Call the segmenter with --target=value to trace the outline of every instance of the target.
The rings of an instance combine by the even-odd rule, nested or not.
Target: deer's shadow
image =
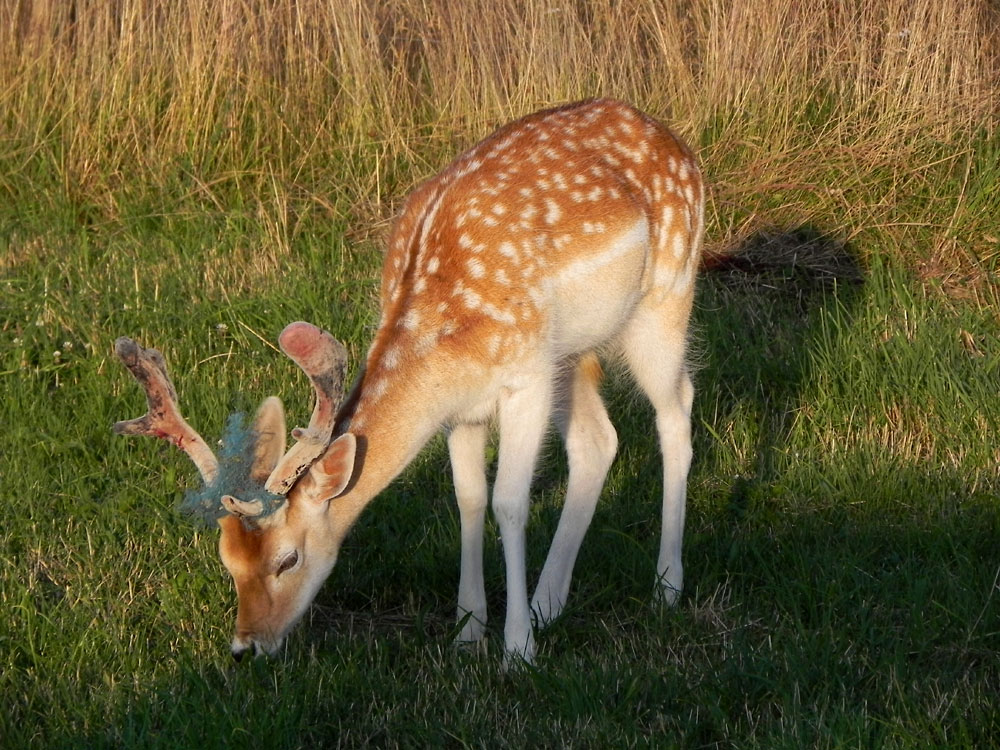
[[[863,270],[846,245],[808,225],[788,229],[758,231],[729,253],[709,259],[693,321],[697,346],[701,346],[699,381],[701,399],[696,400],[694,421],[720,432],[737,412],[754,425],[753,444],[742,470],[733,478],[729,494],[731,510],[738,513],[756,489],[776,479],[775,457],[785,446],[792,421],[803,400],[803,389],[814,373],[816,346],[823,333],[824,320],[835,308],[841,321],[853,319],[864,282]],[[719,442],[701,440],[702,456],[711,462],[711,452]]]

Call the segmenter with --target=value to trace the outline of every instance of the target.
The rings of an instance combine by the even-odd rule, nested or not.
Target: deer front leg
[[[461,526],[461,563],[458,596],[458,621],[467,618],[457,639],[461,643],[477,642],[484,636],[487,619],[487,609],[483,569],[483,534],[488,492],[485,469],[486,426],[481,424],[459,424],[448,434],[448,445]]]
[[[530,486],[536,461],[548,422],[551,400],[551,379],[535,376],[529,384],[502,399],[499,412],[499,451],[497,475],[493,495],[493,509],[501,533],[506,567],[507,607],[504,633],[505,645],[505,662],[509,665],[519,659],[531,664],[536,653],[527,593],[525,529],[528,515]]]

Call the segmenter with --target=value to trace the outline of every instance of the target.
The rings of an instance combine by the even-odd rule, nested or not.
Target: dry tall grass
[[[182,173],[196,199],[224,205],[233,195],[269,196],[275,211],[291,194],[336,211],[353,206],[359,225],[390,213],[389,202],[495,124],[543,105],[598,94],[628,99],[672,124],[702,151],[715,198],[712,233],[718,243],[733,242],[760,223],[816,222],[822,230],[853,236],[872,227],[935,226],[932,244],[945,245],[961,218],[961,207],[934,177],[949,165],[960,172],[975,133],[992,132],[997,120],[998,47],[996,10],[987,0],[752,0],[386,0],[23,0],[0,5],[0,192],[24,201],[25,185],[50,183],[112,220],[131,191],[168,185]],[[935,215],[899,216],[896,206],[914,192],[924,194]],[[940,212],[952,214],[952,227],[940,227]]]

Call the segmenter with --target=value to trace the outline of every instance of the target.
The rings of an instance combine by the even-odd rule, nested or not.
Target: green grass
[[[0,729],[6,747],[214,746],[252,740],[261,746],[353,745],[642,745],[762,747],[986,747],[1000,737],[1000,611],[996,443],[1000,334],[994,307],[943,293],[892,261],[857,265],[856,251],[807,228],[754,235],[739,250],[746,262],[703,278],[697,306],[698,389],[686,549],[688,589],[676,611],[658,611],[651,603],[658,523],[659,461],[648,407],[614,374],[605,389],[623,446],[580,556],[569,610],[541,639],[537,668],[504,674],[498,655],[504,586],[498,539],[488,531],[487,580],[493,619],[485,654],[453,649],[458,534],[442,443],[436,441],[361,519],[311,613],[279,658],[234,665],[226,647],[234,615],[235,594],[215,554],[215,531],[193,528],[172,509],[195,477],[185,458],[153,441],[112,437],[109,425],[144,409],[139,391],[110,353],[112,339],[126,333],[165,350],[189,419],[213,440],[228,413],[278,392],[302,420],[309,408],[305,379],[269,345],[285,322],[302,317],[323,324],[347,342],[356,365],[374,321],[377,254],[318,228],[295,237],[278,273],[235,270],[224,259],[264,240],[268,228],[244,213],[127,218],[114,226],[43,231],[24,223],[4,238],[11,264],[2,280],[3,525],[0,529],[0,692],[8,698]],[[528,562],[537,575],[558,516],[566,464],[553,442],[538,476]]]

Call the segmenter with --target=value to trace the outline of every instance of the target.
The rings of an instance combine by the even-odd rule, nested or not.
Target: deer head
[[[330,529],[333,516],[327,512],[328,503],[346,489],[354,471],[356,440],[350,432],[333,439],[337,410],[342,395],[346,351],[331,335],[307,323],[299,322],[287,326],[278,339],[282,349],[310,377],[317,399],[308,427],[291,431],[296,443],[286,452],[284,408],[279,398],[271,397],[262,402],[247,436],[238,426],[228,431],[229,445],[225,446],[222,462],[180,414],[176,394],[161,354],[124,337],[115,342],[115,352],[145,391],[149,412],[141,418],[114,424],[116,434],[145,435],[166,439],[186,453],[197,467],[205,485],[194,499],[221,527],[220,554],[223,563],[233,578],[238,596],[238,613],[232,653],[238,659],[247,651],[275,653],[290,628],[299,620],[334,565],[344,531]]]

